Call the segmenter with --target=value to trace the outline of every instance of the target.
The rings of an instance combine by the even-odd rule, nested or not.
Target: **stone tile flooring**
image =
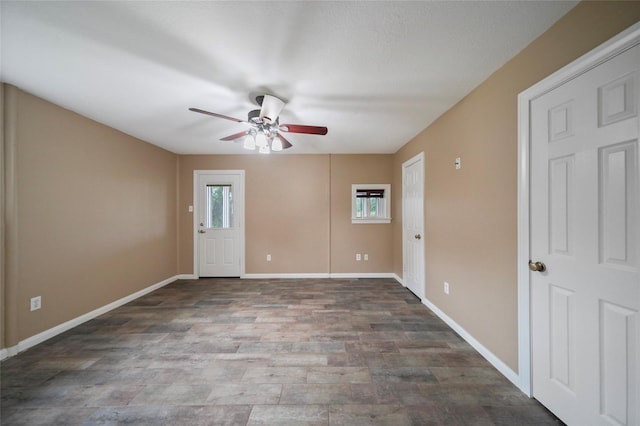
[[[84,324],[1,363],[1,425],[98,425],[102,424],[171,425],[553,425],[561,424],[536,401],[526,397],[456,334],[396,281],[381,279],[245,280],[233,279],[206,279],[176,282]]]

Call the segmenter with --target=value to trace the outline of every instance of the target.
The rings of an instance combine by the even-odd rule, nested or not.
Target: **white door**
[[[238,173],[228,174],[212,172],[196,172],[197,180],[197,195],[198,199],[196,221],[198,271],[199,277],[236,277],[241,275],[241,267],[243,212],[243,200],[242,175]]]
[[[425,269],[424,258],[424,213],[424,196],[423,192],[424,182],[424,164],[423,153],[403,163],[403,239],[403,280],[406,287],[423,301],[425,294],[424,273]]]
[[[531,106],[531,253],[533,270],[546,266],[546,271],[531,271],[532,390],[534,396],[568,425],[640,425],[640,324],[638,311],[640,307],[639,151],[638,140],[639,127],[638,112],[640,77],[640,45],[616,56],[532,101]]]

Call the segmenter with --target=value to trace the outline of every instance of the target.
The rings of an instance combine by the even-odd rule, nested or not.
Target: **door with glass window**
[[[241,275],[241,244],[242,210],[241,175],[235,174],[203,173],[198,174],[198,183],[197,187],[198,197],[197,228],[198,250],[198,271],[200,277],[236,277]]]

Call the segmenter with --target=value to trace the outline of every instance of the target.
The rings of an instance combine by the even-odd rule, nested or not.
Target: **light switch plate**
[[[41,296],[37,296],[30,299],[30,311],[33,311],[41,309]]]

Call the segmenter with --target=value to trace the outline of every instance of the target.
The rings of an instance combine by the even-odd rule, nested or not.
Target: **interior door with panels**
[[[403,282],[421,301],[425,296],[425,282],[424,277],[425,273],[424,250],[424,160],[423,153],[405,162],[402,169],[403,177]]]
[[[533,395],[567,424],[639,425],[640,385],[640,321],[638,312],[640,308],[640,240],[638,112],[640,76],[640,46],[635,46],[532,101],[531,106],[531,294],[532,374]]]

